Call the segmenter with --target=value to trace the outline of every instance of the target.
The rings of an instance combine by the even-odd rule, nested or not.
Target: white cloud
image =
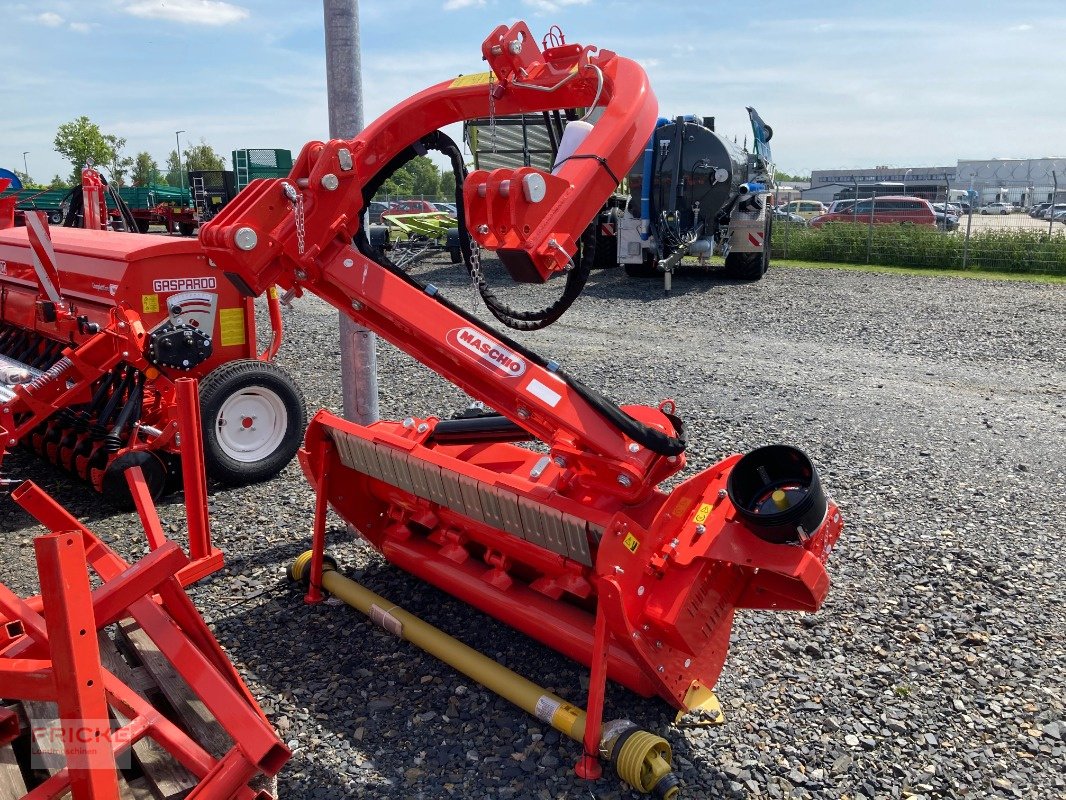
[[[446,0],[443,7],[443,10],[450,11],[473,7],[483,7],[485,4],[485,0]]]
[[[95,23],[79,22],[71,22],[68,27],[73,31],[80,33],[88,33],[95,27]]]
[[[247,18],[250,14],[247,8],[218,0],[133,0],[124,2],[124,9],[133,16],[152,19],[163,19],[183,23],[214,26],[228,25]]]
[[[50,27],[56,27],[62,25],[64,20],[61,16],[53,12],[46,12],[41,14],[36,18],[40,23]]]
[[[563,7],[570,6],[587,5],[591,0],[524,0],[524,4],[531,7],[537,11],[544,12],[556,11]]]
[[[1033,26],[1029,24],[1019,24],[1021,25],[1012,26],[1007,30],[1014,32],[1023,32],[1032,30]]]

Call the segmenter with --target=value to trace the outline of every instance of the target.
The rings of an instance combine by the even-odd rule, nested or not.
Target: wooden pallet
[[[130,619],[111,626],[111,634],[102,631],[99,636],[101,661],[104,666],[178,725],[215,758],[221,758],[233,745],[232,740],[146,634]],[[56,704],[25,700],[10,707],[20,715],[21,735],[15,742],[0,748],[0,800],[16,800],[66,765],[64,754],[44,751],[31,732],[48,730],[58,725]],[[182,800],[197,783],[196,778],[150,737],[143,737],[131,747],[132,753],[119,770],[120,797],[124,800]],[[128,719],[112,708],[112,728],[128,724]],[[256,788],[276,789],[276,782],[256,782]]]

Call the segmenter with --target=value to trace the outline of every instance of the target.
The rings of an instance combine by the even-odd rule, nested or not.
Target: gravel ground
[[[670,739],[687,797],[1066,797],[1066,621],[1060,548],[1066,528],[1066,362],[1066,286],[903,276],[831,270],[773,269],[761,283],[740,286],[695,273],[678,276],[673,297],[663,300],[655,284],[628,281],[617,271],[595,274],[585,295],[558,325],[524,339],[615,399],[651,403],[672,395],[687,422],[691,471],[731,453],[782,440],[810,453],[848,524],[829,564],[835,587],[817,615],[748,613],[739,615],[729,659],[718,687],[727,723],[715,728],[673,728],[670,708],[611,687],[606,717],[626,716]],[[193,596],[295,753],[279,780],[282,798],[629,797],[612,777],[588,785],[571,774],[579,748],[424,654],[382,632],[342,605],[304,606],[282,570],[308,543],[313,500],[297,467],[291,464],[277,480],[253,488],[211,490],[215,542],[227,553],[227,568],[193,589]],[[330,551],[370,587],[575,702],[584,702],[585,670],[392,567],[347,536],[334,519]],[[289,311],[281,364],[298,373],[311,409],[340,406],[335,313],[311,298]],[[465,404],[462,394],[386,344],[379,349],[383,416],[452,414]],[[84,487],[18,452],[4,464],[7,473],[36,480],[123,550],[140,549],[139,527],[131,516],[110,511]],[[31,522],[6,499],[0,499],[4,580],[21,593],[32,591]],[[467,303],[470,295],[452,267],[437,261],[416,270]],[[181,531],[180,495],[161,508],[171,532]],[[531,305],[556,289],[508,289]]]

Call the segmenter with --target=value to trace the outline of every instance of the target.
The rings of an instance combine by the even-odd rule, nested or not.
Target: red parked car
[[[914,224],[932,226],[936,226],[936,215],[929,201],[920,198],[903,196],[883,196],[875,198],[858,200],[853,206],[843,211],[821,215],[811,220],[810,225],[816,229],[829,222],[850,222],[869,223],[872,217],[874,224]]]

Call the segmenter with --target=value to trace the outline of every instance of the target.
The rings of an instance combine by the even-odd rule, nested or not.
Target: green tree
[[[787,182],[791,181],[798,182],[808,182],[810,179],[810,175],[802,176],[804,175],[793,175],[780,171],[775,171],[774,177],[776,182],[784,181]]]
[[[171,150],[166,161],[166,182],[172,186],[181,186],[183,180],[188,189],[187,173],[191,171],[220,171],[226,169],[224,156],[217,154],[214,149],[202,138],[200,144],[190,147],[183,151],[179,168],[179,158],[176,150]]]
[[[178,155],[176,150],[170,151],[166,160],[166,172],[165,179],[168,185],[176,187],[181,186],[183,181],[182,172],[179,165]]]
[[[426,197],[436,197],[440,195],[442,179],[440,170],[432,160],[425,156],[418,156],[396,172],[382,187],[381,192],[393,196],[418,195]]]
[[[211,146],[202,138],[199,144],[187,149],[184,154],[185,167],[187,171],[220,171],[226,169],[224,158],[215,152]]]
[[[31,176],[19,170],[12,170],[19,179],[25,188],[32,189],[42,189],[47,187],[34,181]]]
[[[65,189],[70,187],[68,181],[58,174],[56,174],[49,184],[47,188],[52,189]]]
[[[113,152],[107,165],[108,171],[108,178],[117,188],[125,185],[125,176],[133,165],[133,158],[122,156],[127,140],[112,134],[105,134],[104,138]]]
[[[84,115],[59,126],[53,144],[54,149],[69,160],[72,166],[71,185],[81,184],[81,170],[90,159],[94,164],[108,165],[115,155],[107,139],[98,126]]]
[[[405,169],[412,175],[412,182],[413,194],[429,197],[437,197],[440,191],[441,179],[441,171],[433,161],[425,156],[418,156],[406,165]]]
[[[131,179],[133,185],[142,187],[160,183],[162,177],[159,170],[159,166],[155,159],[146,151],[142,151],[136,155],[133,162]]]

